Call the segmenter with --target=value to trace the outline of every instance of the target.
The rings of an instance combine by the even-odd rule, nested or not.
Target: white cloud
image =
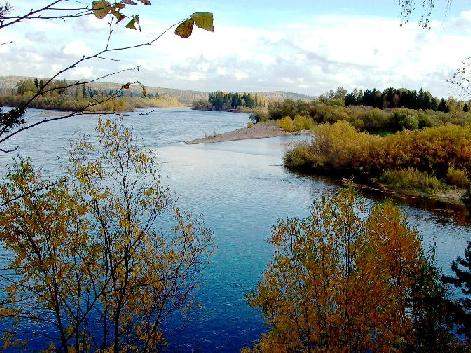
[[[303,23],[280,23],[278,27],[266,29],[244,26],[231,26],[219,24],[215,33],[208,33],[197,29],[191,39],[183,40],[170,34],[164,37],[153,46],[117,54],[121,67],[139,64],[144,68],[139,77],[145,84],[152,85],[211,90],[283,90],[298,91],[314,95],[341,85],[349,89],[356,87],[372,87],[401,86],[413,88],[425,87],[438,95],[448,95],[450,91],[446,80],[458,66],[462,59],[468,56],[471,45],[471,11],[465,11],[455,18],[444,18],[446,22],[434,23],[433,30],[425,31],[412,24],[405,27],[399,27],[399,20],[377,17],[367,17],[340,15],[317,16]],[[105,44],[107,31],[103,21],[88,18],[79,20],[74,25],[56,24],[53,32],[38,28],[36,33],[30,28],[24,33],[15,31],[16,46],[2,49],[4,66],[7,74],[19,74],[48,75],[53,71],[52,63],[61,68],[75,58],[99,49]],[[112,42],[116,45],[153,38],[166,25],[148,18],[142,22],[144,32],[120,31]],[[72,73],[75,79],[81,75],[88,78],[115,69],[117,64],[106,60],[101,60],[79,68]],[[35,65],[24,65],[19,58],[28,57]]]
[[[77,40],[66,44],[63,48],[62,51],[64,54],[76,57],[79,57],[84,55],[88,55],[91,53],[91,49],[81,40]]]

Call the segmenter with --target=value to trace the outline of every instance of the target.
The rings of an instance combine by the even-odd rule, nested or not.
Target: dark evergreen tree
[[[440,102],[437,109],[439,111],[447,113],[450,111],[447,103],[443,97],[440,101]]]
[[[462,298],[454,303],[457,322],[462,325],[461,333],[463,333],[469,339],[471,339],[471,240],[467,246],[464,257],[460,257],[453,262],[451,268],[454,274],[453,276],[444,276],[444,282],[452,285],[459,291]]]

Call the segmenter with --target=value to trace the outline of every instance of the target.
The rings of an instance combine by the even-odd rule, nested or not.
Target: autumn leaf
[[[175,31],[175,34],[181,37],[182,38],[189,38],[191,35],[193,31],[194,20],[193,18],[189,18],[178,26]]]
[[[130,20],[126,26],[126,28],[136,30],[140,30],[139,21],[139,17],[140,16],[136,15],[134,16],[133,16],[131,20]]]
[[[92,5],[92,9],[94,14],[97,18],[102,19],[106,17],[110,12],[112,8],[109,2],[104,0],[101,0],[97,1],[93,1]]]
[[[182,38],[188,38],[192,35],[194,25],[204,30],[214,32],[214,20],[212,12],[196,12],[191,15],[191,17],[179,24],[174,33]]]
[[[210,12],[196,12],[191,16],[194,21],[194,22],[198,27],[207,31],[215,32],[214,31],[214,18],[212,13]]]
[[[116,10],[114,8],[111,12],[112,15],[116,17],[118,23],[122,21],[122,20],[127,17],[118,11],[120,10]]]

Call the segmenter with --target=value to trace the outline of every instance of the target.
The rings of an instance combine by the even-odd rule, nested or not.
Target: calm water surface
[[[272,225],[280,218],[307,215],[310,204],[320,197],[321,193],[336,187],[312,178],[299,177],[286,171],[282,166],[281,156],[293,140],[288,137],[197,145],[185,145],[182,141],[246,126],[248,115],[242,114],[207,112],[198,112],[185,109],[162,109],[143,116],[144,110],[124,116],[125,123],[132,126],[142,145],[156,150],[160,156],[164,179],[179,196],[182,206],[196,213],[201,213],[207,225],[213,230],[217,246],[217,250],[211,265],[205,273],[198,297],[203,305],[203,309],[191,313],[184,326],[177,320],[168,324],[168,336],[171,343],[170,351],[181,352],[236,352],[256,339],[265,329],[260,314],[246,305],[244,295],[255,286],[272,255],[272,250],[266,241]],[[88,116],[45,125],[17,138],[13,143],[19,146],[19,154],[29,156],[49,173],[60,173],[63,165],[57,160],[57,156],[63,155],[72,138],[84,133],[92,134],[98,117]],[[409,223],[419,230],[426,248],[435,246],[437,263],[447,272],[451,260],[463,253],[466,242],[471,238],[471,230],[429,212],[402,206],[408,216]],[[36,118],[57,113],[32,110],[28,113]],[[1,156],[0,161],[4,169],[11,157]]]

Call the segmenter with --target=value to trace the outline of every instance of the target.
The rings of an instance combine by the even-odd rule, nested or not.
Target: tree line
[[[253,109],[257,107],[264,106],[266,103],[266,99],[257,94],[233,92],[225,92],[219,91],[215,92],[209,93],[208,100],[201,100],[194,102],[193,109],[200,110],[229,111],[233,110],[234,111],[239,110],[244,108],[249,109]]]
[[[349,93],[345,94],[344,99],[345,106],[357,106],[361,105],[374,107],[382,109],[389,108],[406,108],[420,110],[429,110],[445,112],[449,112],[453,109],[460,109],[467,113],[470,109],[468,102],[458,102],[452,99],[445,100],[444,98],[439,99],[435,97],[429,92],[421,88],[419,91],[401,88],[401,89],[391,87],[381,91],[375,88],[374,89],[360,90],[356,89]]]
[[[136,92],[135,90],[113,89],[99,89],[91,87],[91,85],[79,85],[79,81],[57,80],[51,82],[46,86],[46,82],[49,80],[35,78],[33,79],[26,79],[19,81],[16,85],[16,90],[12,91],[11,93],[21,96],[30,96],[42,91],[41,96],[58,96],[69,97],[78,99],[100,97],[141,97],[143,96],[142,92]],[[144,95],[148,98],[157,98],[161,95],[157,93],[147,93]]]

